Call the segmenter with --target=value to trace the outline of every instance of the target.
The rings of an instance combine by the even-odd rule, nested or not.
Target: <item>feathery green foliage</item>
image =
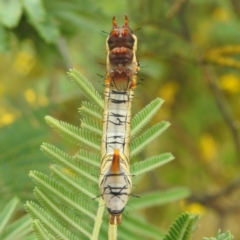
[[[59,166],[55,165],[54,164],[51,168],[53,176],[55,179],[68,189],[75,193],[76,194],[87,195],[85,196],[89,199],[92,199],[96,197],[99,193],[98,187],[96,184],[95,180],[93,181],[89,180],[88,177],[84,178],[85,177],[80,177],[76,175],[69,174],[69,172],[63,171],[63,168]]]
[[[86,118],[86,117],[81,120],[81,128],[82,128],[96,134],[101,136],[102,134],[102,125],[97,121],[90,118]]]
[[[70,79],[78,88],[86,97],[94,103],[96,104],[103,109],[104,108],[104,104],[102,99],[98,92],[97,92],[93,86],[81,73],[74,69],[70,69],[68,73],[68,75]]]
[[[99,107],[92,103],[91,102],[83,101],[82,104],[81,108],[79,109],[79,113],[84,117],[92,117],[94,119],[102,121],[102,114],[103,110],[99,108]]]
[[[99,193],[97,184],[98,180],[100,164],[101,122],[101,108],[103,108],[103,102],[100,96],[93,87],[84,77],[75,70],[70,70],[69,75],[71,79],[92,102],[84,102],[80,110],[83,117],[81,128],[76,127],[48,116],[45,118],[47,122],[55,131],[68,140],[79,145],[81,149],[72,156],[65,153],[53,145],[46,143],[42,144],[41,149],[45,155],[52,159],[54,163],[50,168],[52,172],[51,178],[42,173],[35,171],[30,172],[30,176],[37,186],[34,191],[35,196],[42,207],[32,202],[28,202],[25,206],[30,215],[34,220],[33,226],[36,235],[38,239],[54,238],[69,239],[99,239],[103,236],[107,235],[108,228],[106,220],[101,224],[104,212],[104,207],[101,196],[97,207],[96,199]],[[160,99],[156,99],[147,106],[134,117],[132,128],[133,133],[136,137],[131,144],[131,150],[132,156],[137,155],[140,151],[154,140],[169,126],[169,122],[162,122],[157,124],[138,136],[142,129],[156,113],[160,107],[163,101]],[[141,196],[141,198],[131,198],[129,204],[136,210],[163,204],[181,199],[189,196],[189,191],[185,189],[174,189],[161,192],[152,192]],[[123,224],[123,227],[119,229],[119,239],[140,239],[136,234],[136,227],[130,228],[128,226],[146,226],[146,228],[137,227],[143,236],[159,239],[159,236],[163,236],[163,232],[136,216],[135,214],[131,216],[131,209],[127,209],[130,213],[129,224]],[[135,164],[131,166],[131,173],[134,175],[141,175],[173,160],[173,156],[169,153],[151,157]]]
[[[219,230],[217,235],[216,237],[208,238],[205,237],[204,240],[233,240],[234,238],[228,230],[226,233],[221,233],[221,230]]]
[[[193,230],[194,225],[198,218],[198,216],[196,215],[191,214],[187,213],[183,213],[177,218],[171,226],[168,233],[163,239],[164,240],[190,240],[191,234]]]
[[[138,113],[133,117],[131,124],[131,137],[133,137],[149,122],[157,112],[160,108],[164,101],[162,99],[158,98],[157,98],[154,100],[145,107]]]
[[[13,214],[14,210],[16,207],[16,206],[19,202],[20,201],[16,198],[13,198],[5,207],[1,212],[0,215],[0,234],[6,226]]]
[[[49,116],[48,116],[46,117],[45,118],[46,122],[58,133],[63,137],[70,141],[75,143],[78,145],[87,147],[93,150],[99,151],[100,149],[100,138],[92,134],[91,134],[87,131],[71,125],[67,123],[60,121],[57,120]]]
[[[80,159],[78,160],[83,161],[99,168],[100,167],[99,156],[99,155],[92,152],[87,151],[83,149],[82,149],[74,155],[74,159]]]
[[[38,206],[36,203],[32,202],[27,202],[25,205],[25,207],[32,219],[38,219],[42,224],[47,231],[56,238],[59,238],[67,240],[76,240],[78,239],[76,235],[72,234],[67,228],[62,226],[55,218],[50,215],[52,214],[47,213],[47,211]]]
[[[37,239],[49,240],[53,240],[55,239],[43,226],[39,220],[33,220],[32,227],[35,235]]]
[[[159,229],[159,227],[149,224],[149,222],[145,219],[143,217],[139,216],[137,218],[132,216],[128,216],[128,220],[126,223],[125,221],[122,223],[121,228],[129,230],[134,229],[141,237],[142,235],[142,239],[146,239],[150,238],[155,239],[162,239],[163,235],[164,237],[164,233],[163,231]]]
[[[41,146],[41,150],[49,157],[54,160],[57,164],[59,164],[63,167],[65,167],[66,171],[69,171],[69,174],[78,174],[83,177],[85,177],[89,180],[94,181],[92,182],[97,182],[96,174],[94,178],[93,172],[94,173],[97,174],[97,168],[96,170],[95,166],[91,166],[91,168],[81,163],[81,161],[76,161],[76,156],[74,160],[74,158],[66,154],[60,150],[53,146],[49,144],[46,143]],[[83,152],[86,153],[86,152],[87,151]],[[94,170],[95,167],[95,172]]]
[[[134,206],[134,210],[143,209],[150,207],[157,206],[172,202],[189,197],[190,195],[190,191],[185,188],[175,188],[177,189],[173,189],[162,191],[155,191],[146,193],[141,195],[141,198],[132,198],[129,200],[129,204],[130,206]],[[130,208],[129,211],[131,211]]]
[[[18,198],[14,197],[9,202],[0,212],[0,239],[3,240],[9,240],[16,239],[23,240],[29,237],[29,239],[33,239],[33,237],[31,234],[31,219],[27,216],[22,217],[15,221],[13,221],[15,213],[16,210],[20,200]]]
[[[168,122],[164,121],[163,121],[159,123],[147,130],[142,134],[131,142],[130,147],[131,145],[131,151],[130,156],[132,157],[139,153],[149,144],[154,140],[161,135],[161,133],[167,129],[170,125]]]
[[[131,171],[130,171],[132,175],[139,175],[148,171],[150,171],[156,169],[156,168],[161,166],[173,160],[174,158],[172,154],[170,153],[164,153],[166,154],[157,155],[159,156],[154,156],[143,161],[138,162],[133,164],[131,167]]]

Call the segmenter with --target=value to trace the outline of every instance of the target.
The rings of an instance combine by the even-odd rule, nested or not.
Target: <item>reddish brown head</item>
[[[137,38],[129,27],[129,21],[127,16],[125,15],[124,21],[124,25],[120,28],[118,25],[115,17],[113,17],[112,22],[113,27],[107,40],[107,48],[108,54],[107,67],[108,75],[110,82],[110,84],[119,90],[125,90],[133,87],[132,82],[133,77],[136,73],[138,69],[137,62],[135,54],[137,47]]]
[[[131,49],[133,49],[134,42],[134,38],[132,36],[132,31],[129,27],[128,23],[129,23],[127,16],[125,16],[125,18],[124,25],[121,27],[118,26],[115,17],[113,17],[112,21],[113,27],[112,31],[110,33],[108,40],[108,45],[110,50],[112,50],[114,48],[121,47],[125,47]]]

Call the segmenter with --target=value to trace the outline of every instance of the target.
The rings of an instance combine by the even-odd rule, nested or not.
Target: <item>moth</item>
[[[121,225],[121,217],[130,195],[132,187],[132,181],[130,171],[130,137],[131,115],[131,107],[135,89],[137,84],[137,73],[140,69],[136,56],[137,46],[137,38],[133,33],[129,26],[129,21],[127,16],[125,16],[123,27],[118,27],[115,16],[112,20],[113,27],[106,40],[107,60],[107,70],[105,80],[104,102],[103,123],[103,133],[101,143],[101,171],[99,181],[99,186],[101,194],[110,215],[110,224],[114,224],[116,218],[117,225]]]

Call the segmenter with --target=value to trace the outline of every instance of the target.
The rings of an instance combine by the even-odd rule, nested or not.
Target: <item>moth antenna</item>
[[[107,32],[102,30],[101,32],[105,34],[108,34],[109,36],[110,32]]]
[[[102,78],[104,78],[104,76],[97,73],[96,75],[97,75]]]
[[[93,198],[91,199],[94,200],[102,196],[102,194],[101,194],[97,196]]]
[[[130,196],[138,198],[139,198],[141,197],[136,195],[130,194]]]
[[[116,19],[115,15],[112,20],[112,22],[113,28],[118,28],[116,20]]]
[[[141,30],[141,27],[138,28],[132,31],[135,33],[137,31]]]
[[[129,20],[127,16],[125,14],[124,25],[123,27],[129,27]]]

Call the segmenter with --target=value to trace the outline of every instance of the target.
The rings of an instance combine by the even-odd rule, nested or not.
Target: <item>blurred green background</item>
[[[240,112],[240,2],[236,0],[175,0],[163,1],[151,0],[113,1],[101,0],[97,1],[89,0],[0,0],[0,100],[0,203],[0,207],[16,194],[24,202],[33,198],[32,190],[34,185],[28,177],[29,170],[37,170],[49,173],[50,161],[38,150],[42,142],[51,142],[70,154],[79,148],[61,139],[45,124],[44,116],[49,115],[78,126],[80,122],[78,110],[84,97],[77,91],[67,78],[67,69],[74,67],[86,76],[102,94],[104,89],[104,79],[96,74],[104,75],[106,58],[105,41],[110,30],[112,17],[116,15],[119,26],[123,24],[124,14],[129,17],[130,25],[138,39],[138,49],[137,56],[140,62],[139,84],[135,92],[133,110],[134,114],[156,97],[162,97],[166,101],[151,125],[162,119],[169,121],[172,125],[168,131],[137,158],[131,161],[136,161],[164,152],[172,152],[176,158],[172,163],[146,175],[137,188],[138,195],[145,191],[181,186],[185,186],[192,190],[192,198],[159,208],[147,209],[144,213],[151,222],[166,229],[180,212],[187,211],[201,214],[201,218],[193,238],[198,240],[205,236],[214,236],[218,229],[230,230],[236,239],[240,238],[239,224],[240,218],[240,178],[239,174],[240,158],[239,128]]]

